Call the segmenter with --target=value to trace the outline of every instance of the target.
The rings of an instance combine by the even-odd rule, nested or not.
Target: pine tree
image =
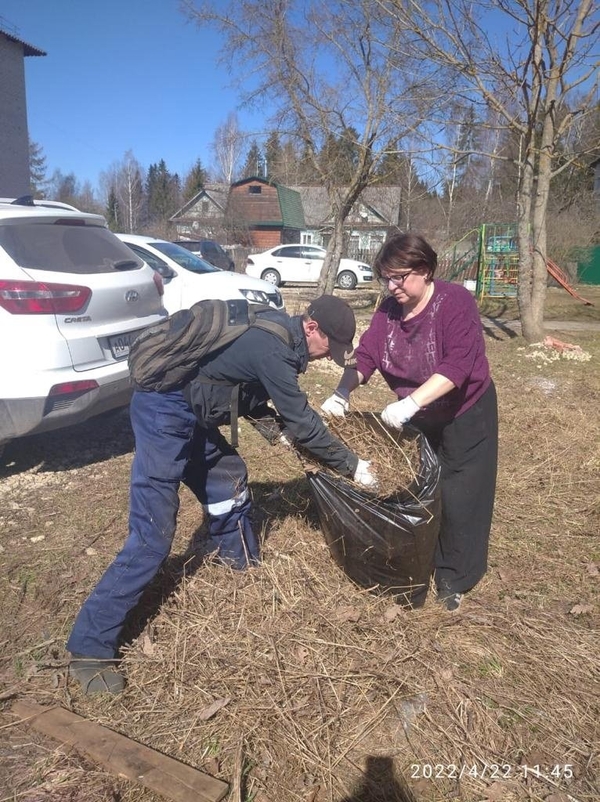
[[[260,175],[261,165],[263,162],[263,157],[257,142],[254,138],[250,145],[242,171],[242,177],[245,178],[258,176]]]
[[[40,199],[46,197],[47,182],[46,175],[46,158],[42,146],[35,142],[29,139],[29,155],[30,177],[30,190],[34,198]]]
[[[78,202],[77,197],[79,193],[79,185],[74,172],[65,174],[57,168],[54,172],[50,180],[52,195],[53,199],[72,205],[77,207]]]
[[[470,189],[471,167],[476,158],[474,155],[479,146],[477,134],[477,124],[474,107],[470,105],[465,112],[462,120],[458,127],[456,142],[456,151],[454,160],[454,164],[456,169],[456,181],[458,189]]]
[[[278,133],[274,131],[269,136],[266,142],[265,147],[266,173],[268,178],[277,181],[282,181],[281,169],[282,165],[282,148]]]
[[[354,128],[347,128],[339,137],[332,133],[328,134],[319,155],[319,161],[321,172],[329,176],[333,186],[344,186],[350,181],[358,161],[358,152],[356,144],[359,135]]]
[[[297,185],[301,183],[300,160],[299,154],[293,141],[289,139],[282,144],[281,161],[281,165],[279,169],[279,173],[277,180],[281,183],[287,186]]]
[[[151,222],[163,225],[177,209],[180,199],[179,175],[169,173],[165,160],[161,159],[158,164],[153,164],[149,166],[146,184],[146,189],[148,209],[148,214]]]
[[[207,181],[207,173],[203,166],[200,158],[198,158],[185,178],[182,193],[182,201],[185,203],[196,195],[203,189]]]
[[[392,186],[400,184],[405,170],[404,160],[404,156],[399,150],[398,141],[392,140],[385,146],[383,154],[377,167],[376,173],[379,178],[380,185]]]
[[[315,155],[311,148],[311,146],[306,143],[304,143],[298,166],[298,173],[299,177],[298,184],[308,186],[312,185],[317,181],[319,181],[319,177],[315,168]]]
[[[121,217],[118,198],[115,186],[111,185],[109,192],[105,213],[105,217],[109,227],[112,231],[116,231],[120,230],[120,217]]]

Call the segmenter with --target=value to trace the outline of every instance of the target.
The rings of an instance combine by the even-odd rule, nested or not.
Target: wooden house
[[[256,251],[266,250],[277,245],[289,243],[316,244],[327,248],[332,228],[332,212],[327,192],[323,186],[303,186],[287,187],[259,177],[242,179],[229,186],[222,184],[208,185],[171,217],[178,238],[215,239],[225,244],[242,244]],[[398,225],[402,189],[397,186],[367,187],[345,221],[345,242],[344,255],[369,261],[384,241],[388,233]]]
[[[170,218],[169,222],[175,227],[176,239],[212,239],[227,242],[226,223],[226,212],[229,189],[228,184],[207,184]]]
[[[238,242],[259,250],[265,250],[280,244],[300,243],[300,233],[306,227],[300,194],[295,190],[259,177],[249,177],[233,183],[230,188],[227,209],[228,224],[235,233]]]
[[[344,224],[345,242],[343,255],[369,261],[383,243],[390,231],[398,226],[401,196],[400,186],[379,186],[366,188],[351,210]],[[330,202],[325,188],[320,186],[295,186],[302,199],[306,225],[301,234],[301,243],[306,244],[314,244],[327,247],[332,232],[332,215]]]

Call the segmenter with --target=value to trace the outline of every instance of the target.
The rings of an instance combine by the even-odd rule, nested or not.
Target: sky
[[[260,129],[262,120],[239,107],[239,96],[225,67],[218,63],[219,41],[214,31],[203,30],[188,21],[176,0],[0,0],[0,27],[48,54],[44,57],[25,57],[25,68],[29,137],[42,146],[46,158],[48,178],[56,168],[66,174],[73,172],[80,182],[89,181],[96,190],[100,174],[131,150],[144,169],[164,158],[169,170],[184,176],[198,157],[207,168],[213,160],[210,145],[217,127],[223,124],[230,112],[236,111],[242,130]]]

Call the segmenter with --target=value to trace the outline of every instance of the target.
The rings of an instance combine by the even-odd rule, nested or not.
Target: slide
[[[580,296],[569,283],[568,278],[564,271],[554,262],[551,259],[547,258],[546,263],[548,273],[572,296],[587,305],[594,305],[593,303]]]

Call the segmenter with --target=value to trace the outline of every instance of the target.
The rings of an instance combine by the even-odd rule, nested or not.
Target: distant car
[[[0,447],[17,437],[52,430],[83,421],[95,415],[127,404],[131,394],[127,357],[130,343],[140,331],[166,317],[162,302],[162,280],[109,231],[103,216],[80,212],[68,205],[52,201],[36,201],[25,197],[14,200],[0,199],[0,336],[3,344],[2,367],[0,374]]]
[[[229,254],[224,250],[220,244],[213,240],[205,240],[196,241],[182,240],[175,241],[175,244],[179,245],[196,254],[215,266],[225,270],[235,271],[235,263]]]
[[[197,301],[210,298],[226,300],[240,298],[244,298],[251,303],[267,304],[276,309],[284,308],[284,302],[279,290],[270,283],[244,275],[221,270],[193,253],[172,242],[151,237],[129,234],[117,234],[117,237],[161,276],[164,286],[164,305],[170,314],[183,308],[188,308]]]
[[[281,286],[287,282],[296,283],[316,283],[319,278],[326,252],[322,247],[311,245],[281,245],[261,253],[249,255],[247,259],[246,273],[251,276],[260,278],[276,286]],[[346,290],[352,290],[358,285],[373,281],[372,269],[369,265],[350,259],[345,258],[340,260],[337,276],[337,286]]]

